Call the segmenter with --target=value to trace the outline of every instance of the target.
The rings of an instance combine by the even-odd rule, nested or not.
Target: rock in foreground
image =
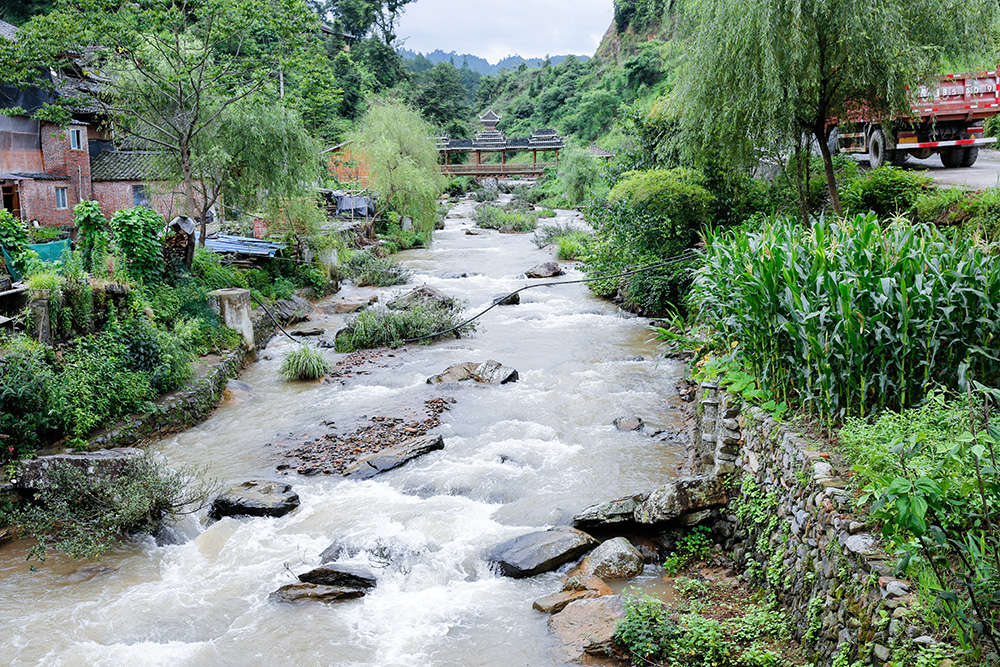
[[[684,515],[724,506],[728,501],[728,493],[722,480],[716,476],[700,476],[683,478],[655,489],[649,496],[635,511],[635,519],[637,523],[649,525],[668,522]]]
[[[649,496],[645,494],[641,494],[591,506],[583,510],[574,517],[573,522],[574,527],[585,530],[594,528],[635,523],[634,513]]]
[[[465,362],[450,366],[441,373],[426,380],[427,384],[456,383],[471,380],[484,384],[504,384],[517,381],[519,377],[518,371],[492,360],[481,363],[477,362]]]
[[[603,543],[588,554],[579,566],[570,572],[570,576],[584,578],[597,577],[603,580],[615,580],[628,579],[639,575],[643,572],[644,560],[642,554],[625,537],[616,537]]]
[[[362,480],[399,467],[413,459],[433,451],[439,450],[444,448],[443,438],[439,435],[427,435],[408,439],[396,446],[379,452],[361,460],[351,468],[344,472],[344,476],[354,479]]]
[[[488,555],[488,560],[496,564],[501,575],[516,578],[523,578],[554,570],[564,563],[574,560],[599,544],[596,539],[581,531],[567,527],[560,527],[549,530],[530,533],[507,541],[495,547]]]
[[[251,480],[232,488],[214,500],[209,510],[208,516],[213,519],[219,519],[228,516],[276,517],[284,516],[298,507],[300,503],[299,498],[290,485],[266,480]]]
[[[519,305],[521,301],[519,292],[513,292],[515,293],[497,295],[492,301],[493,304],[501,306],[506,306]]]
[[[555,262],[546,262],[532,268],[525,272],[526,278],[532,278],[539,279],[556,277],[564,274],[566,272]]]
[[[620,594],[576,601],[567,605],[564,610],[550,617],[548,624],[550,631],[555,637],[558,645],[555,651],[557,659],[565,662],[578,661],[586,654],[613,657],[613,643],[617,621],[624,616],[624,607]]]
[[[407,293],[387,303],[387,307],[394,310],[408,310],[420,305],[436,307],[446,309],[451,309],[457,307],[457,303],[454,298],[449,297],[439,290],[433,287],[424,285],[414,289]]]

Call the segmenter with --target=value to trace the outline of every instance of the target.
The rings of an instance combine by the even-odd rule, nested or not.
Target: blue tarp
[[[67,239],[41,244],[31,244],[26,247],[36,252],[43,263],[53,263],[59,260],[65,251],[69,249],[71,242]],[[15,268],[13,260],[5,248],[3,248],[3,255],[8,271],[15,282],[20,281],[22,276],[19,271]]]

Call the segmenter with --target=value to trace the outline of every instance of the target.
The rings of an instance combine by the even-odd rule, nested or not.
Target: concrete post
[[[249,290],[238,288],[230,288],[213,291],[208,294],[210,307],[220,318],[225,326],[236,331],[242,335],[245,346],[249,349],[253,349],[255,345],[253,325],[251,315],[251,300]]]
[[[36,340],[46,345],[50,345],[53,341],[52,339],[49,302],[49,290],[33,290],[29,304],[29,308],[31,315],[31,319],[33,326],[33,333]]]

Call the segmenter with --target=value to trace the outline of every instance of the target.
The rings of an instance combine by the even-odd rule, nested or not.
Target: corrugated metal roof
[[[233,253],[256,256],[265,256],[274,257],[277,251],[285,249],[287,245],[276,243],[254,238],[220,234],[215,236],[207,237],[204,246],[215,253]]]

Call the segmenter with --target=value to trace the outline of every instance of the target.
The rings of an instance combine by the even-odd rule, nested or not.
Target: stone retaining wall
[[[265,346],[276,331],[275,324],[265,315],[261,313],[253,321],[255,348],[250,350],[242,347],[225,353],[220,360],[210,365],[206,373],[180,390],[169,395],[156,404],[153,410],[146,414],[138,415],[116,425],[89,441],[88,448],[92,450],[134,445],[141,440],[188,428],[206,419],[218,403],[229,379],[237,376],[247,364],[256,358],[257,351]]]
[[[897,665],[914,664],[912,657],[919,648],[934,643],[921,626],[908,584],[891,576],[894,559],[885,553],[880,540],[870,532],[862,517],[853,516],[848,483],[837,475],[821,442],[809,441],[757,408],[742,409],[739,399],[708,383],[702,385],[694,448],[696,472],[732,474],[733,497],[713,529],[718,539],[750,581],[774,592],[779,602],[791,613],[793,635],[820,665],[830,665],[838,654],[878,667],[892,661]]]

